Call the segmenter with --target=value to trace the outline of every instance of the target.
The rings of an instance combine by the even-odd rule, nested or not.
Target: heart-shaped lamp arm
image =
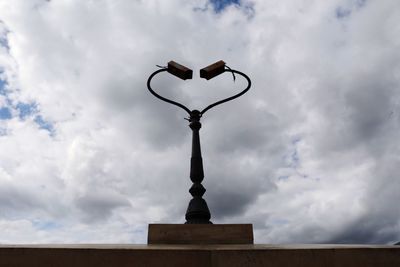
[[[234,99],[244,94],[250,89],[251,85],[251,81],[249,77],[245,74],[239,71],[231,69],[227,67],[224,61],[221,60],[200,70],[200,76],[208,80],[213,78],[227,71],[233,74],[237,74],[245,78],[248,84],[245,89],[238,93],[232,96],[216,102],[208,106],[199,113],[202,115],[207,111],[212,108],[216,106]],[[162,69],[158,70],[151,74],[147,81],[147,87],[150,92],[156,97],[164,101],[177,106],[183,109],[190,115],[193,114],[191,110],[182,104],[172,100],[166,98],[156,93],[151,87],[151,81],[155,75],[166,71],[184,80],[188,79],[192,79],[193,71],[190,69],[173,61],[168,62],[168,67],[163,67]]]

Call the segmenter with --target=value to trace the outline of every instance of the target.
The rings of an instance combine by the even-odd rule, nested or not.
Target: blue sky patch
[[[24,119],[29,116],[37,112],[37,107],[36,103],[23,103],[21,102],[17,104],[16,108],[19,112],[19,117],[20,119]]]
[[[350,17],[354,11],[356,11],[362,8],[366,5],[367,1],[365,0],[354,0],[351,5],[347,5],[346,7],[340,6],[335,9],[335,15],[337,19],[344,19]]]
[[[294,137],[291,141],[291,148],[289,153],[285,155],[284,159],[285,161],[286,166],[293,169],[297,169],[300,163],[300,156],[299,156],[297,148],[298,144],[301,140],[301,138],[299,137]]]
[[[50,221],[33,221],[32,223],[35,228],[39,230],[52,230],[57,229],[61,227],[58,223]]]
[[[26,103],[20,102],[15,106],[8,97],[5,89],[7,82],[0,79],[0,95],[3,95],[6,99],[8,106],[0,107],[0,120],[7,120],[12,118],[12,112],[11,108],[18,111],[18,117],[22,120],[26,119],[27,117],[34,116],[34,122],[40,127],[38,128],[46,130],[51,134],[49,135],[54,135],[55,130],[52,123],[44,119],[39,113],[36,102],[30,103]]]
[[[34,122],[38,124],[40,129],[48,130],[47,131],[51,134],[49,135],[53,135],[55,130],[54,131],[54,127],[52,123],[48,121],[44,120],[44,119],[41,115],[37,115],[34,119]]]
[[[295,149],[290,156],[290,167],[295,168],[297,168],[299,164],[299,160],[300,161],[297,149],[296,147]]]
[[[5,47],[7,50],[8,52],[10,49],[9,44],[7,38],[6,38],[2,36],[0,36],[0,46]]]
[[[350,16],[352,12],[351,9],[347,9],[342,7],[338,7],[337,9],[336,7],[335,14],[338,19],[340,19],[345,18]]]
[[[0,120],[5,120],[10,119],[12,118],[12,114],[10,109],[6,107],[1,107],[0,110]]]
[[[281,175],[283,176],[279,176],[278,179],[280,181],[285,181],[289,179],[289,176],[287,175]]]
[[[10,119],[12,118],[12,114],[10,109],[8,107],[4,106],[0,107],[0,120],[5,120]],[[6,94],[5,87],[6,83],[5,81],[0,79],[0,95],[6,96]]]
[[[356,0],[356,6],[359,8],[361,8],[366,5],[367,0]]]
[[[0,94],[2,95],[6,95],[5,87],[6,85],[6,81],[5,81],[1,79],[0,80]]]
[[[193,8],[193,11],[206,12],[211,9],[216,13],[220,13],[223,12],[226,7],[233,5],[241,9],[242,13],[243,11],[249,19],[253,18],[255,14],[254,5],[254,4],[249,2],[245,3],[244,3],[240,0],[210,0],[202,7],[197,7]]]
[[[210,0],[210,3],[213,5],[214,9],[217,13],[222,11],[222,10],[228,6],[233,4],[240,5],[240,0]]]
[[[1,128],[0,126],[0,138],[2,136],[6,136],[7,134],[7,129],[5,128]]]
[[[10,32],[8,30],[4,28],[2,30],[1,26],[4,25],[0,19],[0,31],[1,29],[0,36],[0,46],[1,46],[7,49],[8,52],[10,50],[9,43],[7,38],[7,34]]]

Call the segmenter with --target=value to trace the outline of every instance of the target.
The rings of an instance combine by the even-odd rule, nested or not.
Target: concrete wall
[[[329,245],[309,246],[305,245],[293,246],[247,245],[57,245],[49,245],[9,246],[2,245],[0,249],[0,267],[28,266],[33,267],[62,267],[67,266],[72,267],[95,267],[112,266],[116,267],[139,266],[172,266],[176,267],[183,266],[203,267],[212,266],[228,266],[232,267],[241,266],[298,267],[312,267],[316,266],[331,267],[400,267],[400,246],[337,246]]]

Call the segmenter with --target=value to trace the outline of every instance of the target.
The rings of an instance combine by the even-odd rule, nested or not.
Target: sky
[[[253,223],[256,243],[286,244],[291,243],[329,243],[392,244],[400,241],[400,90],[400,11],[398,0],[292,0],[286,1],[264,0],[217,1],[195,0],[86,0],[0,0],[0,244],[34,243],[146,243],[148,223],[183,223],[191,184],[189,177],[191,134],[184,110],[155,99],[146,89],[147,77],[172,59],[194,70],[193,80],[183,81],[165,72],[154,79],[154,89],[162,95],[176,99],[192,109],[202,109],[210,103],[238,92],[246,85],[244,79],[226,73],[208,81],[199,78],[199,69],[223,59],[229,67],[246,73],[252,79],[252,88],[244,96],[208,111],[202,118],[201,138],[205,177],[203,184],[207,190],[204,196],[210,208],[213,223]]]

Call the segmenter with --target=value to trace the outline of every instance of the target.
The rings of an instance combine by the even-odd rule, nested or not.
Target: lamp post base
[[[252,224],[149,224],[148,233],[148,244],[253,244],[253,229]]]
[[[211,216],[206,202],[203,198],[199,197],[194,197],[189,203],[189,205],[185,216],[186,220],[185,224],[213,224],[210,220]]]

